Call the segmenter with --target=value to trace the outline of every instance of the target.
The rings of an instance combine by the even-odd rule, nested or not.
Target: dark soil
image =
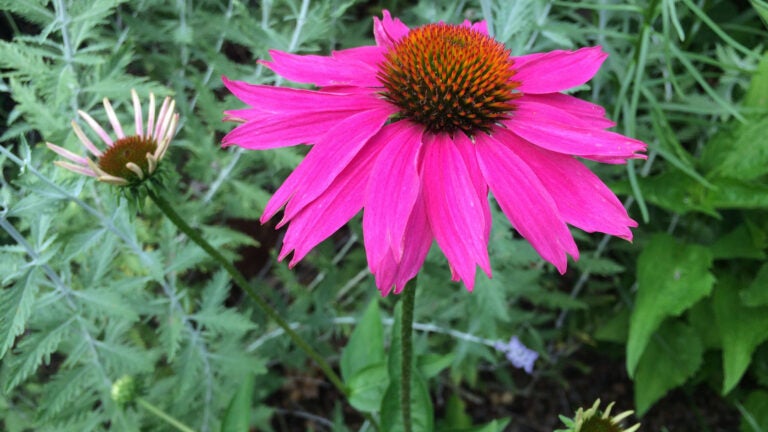
[[[563,426],[557,415],[571,416],[580,407],[589,408],[598,397],[603,401],[601,408],[615,400],[613,414],[633,409],[633,384],[626,374],[623,358],[607,358],[592,348],[584,348],[572,357],[575,363],[590,365],[589,371],[574,367],[562,371],[563,382],[545,378],[533,380],[523,373],[513,372],[517,383],[531,382],[527,396],[517,395],[502,386],[490,371],[479,380],[487,387],[482,392],[465,388],[458,391],[466,405],[466,411],[478,425],[497,419],[512,418],[507,432],[550,432]],[[640,432],[737,432],[739,428],[739,413],[706,384],[686,390],[674,390],[659,401],[640,420],[633,415],[623,422],[626,428],[640,421]],[[278,410],[271,423],[275,431],[333,431],[330,420],[334,408],[342,399],[318,372],[295,372],[287,377],[282,388],[271,395],[267,403]],[[345,422],[353,430],[364,420],[349,406],[344,409]],[[434,394],[436,419],[445,418],[445,402],[448,394]]]

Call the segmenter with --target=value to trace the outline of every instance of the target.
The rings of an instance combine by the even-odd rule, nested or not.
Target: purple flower
[[[537,352],[528,348],[515,336],[513,336],[508,343],[506,343],[499,341],[494,345],[495,349],[504,352],[508,360],[516,367],[525,370],[528,374],[532,373],[534,364],[539,355]]]

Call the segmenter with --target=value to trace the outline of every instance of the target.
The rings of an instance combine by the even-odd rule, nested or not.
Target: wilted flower
[[[179,115],[174,112],[176,102],[167,96],[163,102],[155,121],[155,96],[150,93],[147,124],[144,130],[142,109],[137,93],[131,89],[135,122],[135,134],[131,135],[125,134],[115,112],[107,98],[103,99],[104,108],[117,139],[112,139],[106,131],[86,112],[78,109],[78,114],[86,121],[95,134],[99,136],[106,146],[106,150],[102,151],[94,145],[76,122],[72,122],[73,130],[83,145],[97,160],[81,156],[51,143],[46,143],[49,148],[69,160],[54,162],[59,166],[77,173],[93,177],[100,181],[122,186],[139,184],[151,176],[155,172],[159,162],[164,156],[175,133]]]
[[[494,348],[505,353],[506,358],[517,368],[525,370],[528,374],[532,373],[534,364],[539,355],[537,352],[528,348],[514,335],[507,344],[498,340],[494,346]]]
[[[261,221],[269,220],[285,205],[281,226],[289,222],[280,259],[293,252],[291,266],[363,209],[363,234],[368,264],[382,293],[399,292],[417,273],[435,239],[450,264],[453,277],[472,289],[477,265],[491,276],[487,247],[491,224],[488,190],[519,233],[528,240],[543,258],[554,264],[561,273],[566,270],[567,254],[578,259],[578,250],[567,223],[589,232],[598,231],[631,240],[635,224],[614,194],[574,156],[606,163],[623,163],[629,158],[643,158],[644,143],[604,129],[614,126],[601,107],[560,92],[584,84],[594,76],[607,55],[598,47],[516,56],[488,34],[485,22],[456,25],[437,23],[411,29],[385,11],[382,19],[374,18],[375,45],[335,51],[330,56],[298,55],[271,50],[272,61],[262,63],[286,79],[318,86],[318,90],[279,88],[222,79],[229,90],[251,107],[226,112],[226,119],[243,122],[225,137],[222,144],[260,150],[305,143],[313,145],[308,154],[268,202]]]
[[[629,416],[634,412],[630,410],[625,411],[613,417],[610,416],[611,410],[614,404],[613,402],[608,405],[605,411],[599,411],[600,399],[595,401],[592,407],[586,410],[582,408],[578,409],[574,418],[572,419],[561,416],[561,420],[569,429],[559,430],[555,432],[636,432],[640,427],[639,423],[625,429],[621,425],[621,421]]]

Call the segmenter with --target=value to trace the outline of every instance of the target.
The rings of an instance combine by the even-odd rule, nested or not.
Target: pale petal
[[[363,87],[375,87],[382,85],[376,76],[378,69],[365,61],[367,57],[361,60],[354,59],[350,56],[338,58],[326,56],[292,54],[274,50],[269,50],[272,57],[272,62],[263,61],[259,62],[281,76],[291,81],[314,84],[318,86],[341,85],[351,85]]]
[[[370,138],[378,132],[391,114],[388,110],[371,110],[358,113],[340,121],[328,130],[326,134],[318,139],[316,143],[304,159],[275,193],[268,203],[261,219],[262,223],[272,217],[287,202],[283,223],[289,220],[306,205],[322,193],[355,156]]]
[[[72,121],[71,125],[76,135],[83,145],[92,154],[97,157],[101,157],[102,153],[91,141],[84,133],[81,128],[76,122]]]
[[[438,244],[449,262],[469,290],[473,290],[476,264],[490,274],[490,266],[485,238],[484,215],[483,205],[488,205],[480,200],[472,180],[471,175],[459,149],[449,136],[441,134],[436,136],[424,136],[422,169],[423,191],[429,224]]]
[[[151,136],[153,130],[154,130],[155,113],[156,105],[154,93],[150,93],[150,98],[148,114],[147,128],[146,132],[147,136]]]
[[[363,225],[366,254],[373,270],[385,254],[392,253],[397,263],[402,258],[404,247],[404,236],[408,219],[420,190],[420,180],[418,170],[418,162],[421,145],[421,127],[404,120],[396,122],[384,127],[371,141],[369,145],[384,148],[370,169],[371,174],[367,187]]]
[[[54,161],[55,165],[66,169],[76,173],[81,174],[88,176],[95,177],[96,175],[92,170],[84,166],[79,165],[68,162],[62,161]]]
[[[100,125],[87,113],[81,110],[78,110],[78,113],[86,122],[92,129],[107,145],[111,147],[113,145],[113,141]]]
[[[643,158],[639,153],[645,150],[645,143],[616,133],[593,128],[582,128],[568,122],[562,111],[545,104],[526,103],[519,106],[513,113],[511,119],[505,120],[504,125],[521,137],[534,144],[552,151],[560,153],[581,156],[586,158],[601,157],[607,157],[612,159]]]
[[[374,23],[373,27],[374,37],[378,46],[382,46],[387,48],[391,48],[393,44],[408,34],[409,28],[401,21],[397,18],[392,18],[388,10],[383,10],[381,20],[377,17],[373,18]]]
[[[602,51],[602,47],[596,46],[570,51],[557,50],[544,53],[531,54],[517,57],[513,57],[514,63],[513,68],[517,71],[512,79],[520,83],[519,90],[524,93],[551,93],[563,91],[583,84],[590,80],[597,72],[608,54]]]
[[[105,111],[118,139],[124,138],[125,136],[120,123],[112,106],[108,99],[104,97],[103,104]]]
[[[514,152],[513,134],[505,134],[503,143],[488,135],[478,135],[476,147],[479,164],[485,178],[496,200],[517,231],[530,242],[534,249],[546,260],[554,264],[560,273],[564,273],[567,266],[567,254],[573,255],[574,259],[578,259],[578,251],[575,243],[552,198],[533,170]]]
[[[88,165],[88,159],[72,152],[66,149],[46,141],[46,146],[53,151],[65,158],[80,165]]]
[[[489,35],[487,25],[487,21],[483,20],[473,23],[469,20],[465,20],[461,25],[464,27],[468,27],[473,30],[485,35]]]
[[[135,122],[135,132],[137,136],[143,136],[143,117],[142,108],[137,93],[135,89],[131,89],[131,94],[133,103]]]
[[[599,178],[580,162],[573,157],[548,151],[520,140],[511,133],[499,133],[495,137],[504,143],[508,139],[516,152],[535,173],[554,200],[560,214],[566,222],[588,232],[601,232],[631,240],[633,235],[629,227],[636,227],[637,223],[629,217],[625,208],[614,194]]]

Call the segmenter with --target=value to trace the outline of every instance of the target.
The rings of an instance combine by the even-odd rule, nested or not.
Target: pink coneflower
[[[489,189],[516,230],[531,243],[541,256],[564,273],[568,255],[578,259],[578,250],[567,224],[592,232],[598,231],[631,240],[630,227],[636,226],[614,194],[574,156],[609,163],[623,163],[629,158],[643,158],[644,143],[604,129],[614,126],[601,107],[560,92],[590,81],[607,55],[598,47],[516,56],[488,35],[485,22],[456,25],[437,23],[411,29],[385,11],[382,19],[374,18],[375,44],[333,52],[330,56],[298,55],[271,50],[272,61],[262,63],[286,79],[318,86],[317,91],[257,85],[223,79],[226,87],[251,108],[227,111],[225,119],[243,122],[225,137],[222,144],[260,150],[304,143],[313,145],[308,154],[268,202],[261,220],[265,222],[286,206],[280,226],[289,222],[280,259],[292,252],[291,266],[363,209],[363,231],[368,264],[382,293],[399,292],[418,272],[434,239],[447,258],[454,280],[460,280],[472,290],[477,265],[491,276],[487,247],[491,222],[488,198]]]
[[[138,184],[149,178],[155,171],[159,162],[164,156],[175,133],[179,117],[174,111],[175,101],[169,97],[165,98],[155,119],[155,97],[151,93],[145,130],[141,104],[135,90],[131,90],[135,122],[135,135],[126,135],[108,98],[103,99],[104,108],[117,139],[113,140],[103,127],[84,111],[79,110],[78,113],[105,144],[107,150],[103,151],[94,145],[76,122],[72,122],[73,130],[85,148],[95,157],[96,161],[79,155],[51,143],[46,143],[49,148],[68,160],[54,162],[59,166],[80,174],[93,177],[100,181],[121,186]]]

